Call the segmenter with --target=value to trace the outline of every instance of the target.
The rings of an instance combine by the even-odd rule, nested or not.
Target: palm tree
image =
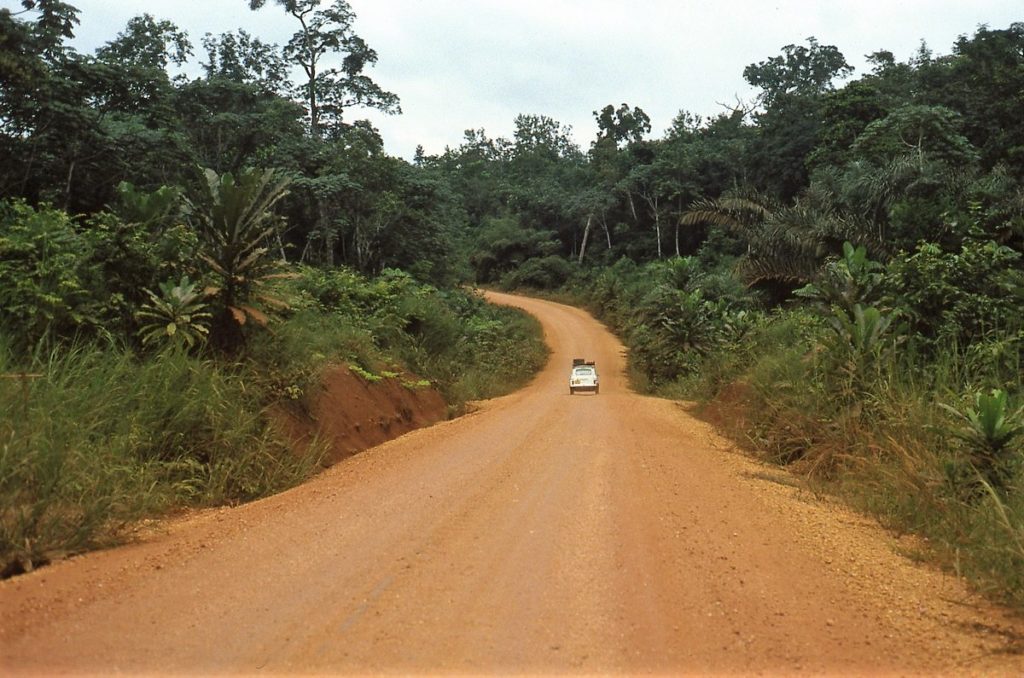
[[[250,319],[264,326],[269,319],[257,306],[257,301],[277,307],[283,303],[263,293],[266,283],[278,274],[278,264],[270,255],[271,238],[278,233],[280,218],[272,212],[274,205],[286,195],[289,180],[270,170],[244,170],[236,177],[230,173],[219,175],[212,170],[206,169],[207,191],[199,208],[202,258],[219,283],[205,290],[213,300],[215,310],[212,337],[222,348],[232,349],[243,340],[242,327]]]
[[[753,192],[730,192],[715,200],[703,199],[694,203],[679,219],[684,226],[706,225],[723,227],[743,239],[748,249],[737,264],[737,272],[747,285],[769,282],[797,285],[809,282],[815,277],[828,257],[839,251],[844,241],[875,244],[869,223],[838,211],[827,194],[810,190],[790,205],[785,207],[769,196]]]

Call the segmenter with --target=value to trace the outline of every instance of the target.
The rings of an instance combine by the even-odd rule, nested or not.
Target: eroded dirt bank
[[[634,395],[626,389],[621,345],[586,313],[557,304],[495,295],[497,300],[522,306],[540,318],[553,353],[549,366],[527,389],[483,404],[475,414],[419,430],[343,461],[302,487],[253,504],[198,516],[145,543],[80,558],[0,584],[0,673],[261,673],[470,673],[873,674],[1024,674],[1021,623],[968,594],[959,581],[913,564],[898,555],[898,544],[867,521],[802,493],[785,475],[751,462],[674,403]],[[602,372],[601,396],[569,396],[566,369],[574,355],[595,359]]]
[[[433,424],[446,418],[448,409],[443,396],[435,389],[422,385],[417,377],[408,374],[390,375],[371,381],[353,373],[349,366],[339,365],[325,371],[319,388],[308,396],[308,411],[281,408],[271,414],[284,428],[300,452],[317,435],[328,445],[325,465],[332,465],[354,454],[419,428]]]

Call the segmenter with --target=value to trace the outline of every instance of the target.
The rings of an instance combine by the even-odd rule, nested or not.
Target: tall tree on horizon
[[[342,125],[343,110],[351,106],[366,106],[379,109],[387,113],[401,113],[398,96],[383,89],[362,71],[377,61],[377,53],[360,37],[353,32],[355,14],[346,0],[334,0],[327,8],[319,9],[322,0],[274,0],[277,4],[299,21],[301,29],[295,33],[283,50],[285,58],[301,66],[307,77],[302,93],[309,108],[310,134],[319,139],[325,120],[336,126]],[[324,58],[333,53],[344,55],[340,66],[325,67]],[[266,4],[266,0],[249,0],[251,10],[258,10]]]

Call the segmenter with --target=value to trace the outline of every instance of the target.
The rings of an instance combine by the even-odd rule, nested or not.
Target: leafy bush
[[[836,309],[852,317],[855,305],[875,303],[878,298],[878,291],[881,284],[881,264],[868,258],[866,248],[862,246],[855,247],[847,240],[843,245],[843,256],[837,261],[828,261],[815,282],[795,291],[796,296],[812,300],[825,307],[827,314]]]
[[[36,210],[22,203],[0,203],[0,326],[21,351],[30,350],[39,343],[51,339],[71,336],[83,329],[97,327],[103,308],[92,286],[98,273],[90,263],[91,247],[89,241],[78,233],[67,213],[44,207]]]
[[[64,340],[102,336],[129,341],[136,329],[135,313],[147,299],[145,289],[156,287],[163,277],[194,271],[195,236],[188,228],[179,224],[150,231],[145,224],[123,222],[111,214],[99,214],[78,225],[64,212],[44,206],[37,209],[16,202],[0,205],[0,324],[18,353],[29,353],[41,344],[47,347]]]
[[[251,320],[265,327],[269,318],[259,306],[265,304],[275,307],[283,306],[282,302],[266,293],[267,284],[279,273],[278,262],[270,254],[271,239],[278,231],[279,219],[271,210],[287,193],[288,180],[272,170],[243,170],[236,176],[230,173],[220,175],[207,168],[205,190],[199,202],[201,257],[217,284],[209,289],[214,315],[212,336],[221,348],[235,350],[244,340],[243,326]]]
[[[473,269],[476,283],[489,283],[498,281],[507,273],[514,271],[530,259],[547,257],[554,254],[559,248],[553,232],[522,228],[516,220],[508,218],[491,218],[484,224],[474,238],[473,253],[470,257],[470,264]]]
[[[888,354],[895,350],[902,336],[893,330],[894,314],[886,314],[871,306],[865,307],[858,303],[854,305],[851,313],[837,308],[828,322],[834,332],[832,340],[823,344],[827,351],[830,367],[827,377],[835,376],[839,379],[827,379],[840,396],[857,398],[868,392],[878,378],[878,372]]]
[[[759,305],[757,297],[743,286],[728,269],[705,270],[697,257],[684,257],[638,266],[626,258],[588,277],[576,279],[577,290],[582,288],[584,302],[599,317],[619,332],[630,350],[630,369],[647,389],[661,389],[680,379],[689,379],[701,366],[703,357],[723,346],[731,345],[746,333],[755,321],[754,309]],[[709,298],[709,291],[717,296]]]
[[[201,272],[197,259],[198,239],[195,231],[183,223],[170,221],[130,222],[108,213],[100,213],[89,218],[80,227],[80,232],[88,243],[88,249],[81,254],[94,274],[91,288],[102,310],[102,325],[105,333],[128,340],[137,330],[135,312],[150,299],[145,291],[156,289],[161,281],[189,276],[197,280]]]
[[[889,264],[884,279],[884,300],[888,305],[900,308],[918,342],[932,350],[943,344],[966,346],[985,337],[989,333],[1005,334],[1020,331],[1022,324],[1021,307],[1024,302],[1024,267],[1021,253],[991,241],[969,241],[964,243],[958,252],[947,252],[932,244],[920,244],[914,253],[897,257]]]
[[[542,366],[546,353],[537,321],[516,310],[491,306],[478,295],[460,290],[441,290],[419,282],[401,271],[387,270],[372,280],[346,269],[324,270],[300,267],[296,278],[279,281],[278,295],[289,298],[293,313],[275,328],[274,336],[256,337],[248,353],[259,364],[269,367],[269,389],[276,393],[305,388],[325,363],[345,361],[373,373],[400,365],[433,382],[457,411],[465,401],[503,394],[522,384]]]
[[[502,277],[501,282],[503,288],[510,289],[528,288],[539,290],[551,290],[560,287],[566,283],[572,275],[573,267],[565,258],[557,255],[552,255],[545,257],[529,258],[519,266]]]

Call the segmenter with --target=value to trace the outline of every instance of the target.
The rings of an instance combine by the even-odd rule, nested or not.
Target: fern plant
[[[145,346],[161,342],[183,345],[187,348],[191,348],[204,342],[209,332],[209,322],[212,318],[202,292],[197,290],[198,284],[189,280],[188,276],[184,276],[180,282],[167,281],[159,284],[161,295],[145,290],[150,300],[135,314],[141,325],[138,335]]]

